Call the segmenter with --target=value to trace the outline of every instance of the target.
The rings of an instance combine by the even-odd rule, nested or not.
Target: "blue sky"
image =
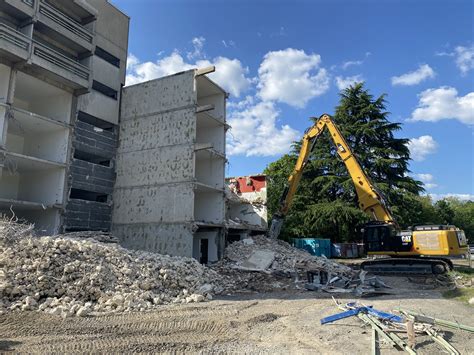
[[[474,75],[473,1],[348,1],[290,1],[266,0],[216,1],[178,0],[157,1],[151,0],[112,0],[114,4],[131,17],[129,48],[129,63],[127,83],[136,83],[198,66],[216,65],[217,71],[210,77],[230,92],[227,118],[233,128],[227,138],[229,163],[225,173],[230,176],[258,173],[288,150],[291,142],[299,137],[310,124],[309,117],[333,112],[338,100],[339,89],[356,80],[364,80],[373,95],[386,93],[391,120],[403,123],[403,130],[399,135],[413,140],[410,146],[414,159],[411,164],[412,174],[426,183],[427,191],[437,198],[453,193],[474,199],[473,179]]]

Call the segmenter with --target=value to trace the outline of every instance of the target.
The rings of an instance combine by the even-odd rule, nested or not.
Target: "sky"
[[[339,100],[339,91],[356,81],[363,81],[373,96],[386,95],[389,120],[403,123],[403,128],[396,136],[410,139],[411,175],[425,183],[426,190],[435,199],[451,196],[474,200],[474,53],[473,2],[454,0],[439,1],[381,0],[360,1],[338,0],[313,1],[309,0],[225,0],[112,0],[113,4],[131,17],[126,85],[133,84],[192,68],[216,65],[216,72],[208,76],[228,92],[227,119],[232,128],[228,132],[226,177],[261,173],[267,165],[289,151],[292,142],[299,139],[311,124],[310,117],[333,112]]]

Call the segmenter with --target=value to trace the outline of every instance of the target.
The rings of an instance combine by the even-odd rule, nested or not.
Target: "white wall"
[[[0,176],[0,199],[17,199],[18,194],[19,182],[19,175],[13,175],[9,174],[6,168],[4,167],[3,172]]]
[[[36,114],[63,122],[70,123],[73,95],[70,93],[22,72],[18,72],[16,83],[14,99],[14,106],[27,110]]]
[[[50,169],[42,171],[26,172],[20,175],[20,180],[18,196],[19,200],[42,203],[46,205],[63,203],[64,182],[65,174],[65,169],[61,168],[57,169]]]
[[[8,95],[8,91],[10,78],[10,74],[11,70],[10,67],[0,64],[0,102],[6,102],[7,97]]]
[[[204,150],[201,151],[197,151],[195,155],[195,176],[198,182],[202,183],[215,188],[223,189],[224,185],[225,159],[221,157]]]
[[[213,145],[213,149],[220,153],[225,154],[225,130],[223,125],[216,122],[212,122],[212,119],[206,117],[206,113],[202,113],[197,115],[196,126],[196,143],[210,143]]]
[[[6,112],[6,107],[5,107],[0,104],[0,146],[5,146],[6,142],[3,140],[6,140],[6,136],[5,132],[6,128],[6,116],[5,118]]]
[[[223,93],[221,94],[212,95],[203,97],[200,96],[198,91],[198,106],[202,106],[209,105],[209,104],[214,105],[214,110],[208,111],[212,116],[221,120],[224,120],[225,116],[225,96]]]
[[[30,222],[30,223],[34,223],[36,232],[40,235],[50,235],[57,234],[58,232],[59,221],[60,217],[58,209],[36,210],[14,210],[15,214],[20,218],[22,218]],[[9,215],[9,210],[6,215]]]
[[[224,219],[224,202],[223,193],[217,192],[207,192],[195,190],[194,195],[195,193],[194,206],[194,218],[196,221],[200,221],[219,224],[222,224]]]
[[[218,260],[218,249],[217,245],[218,235],[219,231],[208,231],[204,232],[200,231],[194,234],[193,245],[193,257],[199,261],[201,257],[201,242],[204,238],[208,240],[208,262],[214,262]]]

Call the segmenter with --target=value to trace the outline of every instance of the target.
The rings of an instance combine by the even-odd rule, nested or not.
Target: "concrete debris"
[[[270,239],[263,235],[256,235],[230,244],[225,251],[224,258],[211,267],[227,278],[229,284],[234,283],[230,290],[237,291],[262,291],[273,290],[277,283],[281,289],[294,288],[299,288],[299,280],[305,277],[308,271],[317,272],[321,271],[337,276],[349,278],[357,275],[348,267],[322,257],[316,257],[303,250],[295,248],[283,241]]]
[[[271,251],[267,250],[257,250],[252,253],[248,259],[244,260],[238,268],[251,271],[264,271],[271,266],[275,259],[275,253]]]
[[[359,297],[364,297],[388,294],[390,293],[383,289],[392,288],[375,276],[367,277],[367,272],[362,270],[358,274],[333,276],[324,270],[310,271],[308,271],[308,282],[305,286],[306,290],[316,291],[320,290],[329,293],[351,293]]]
[[[275,255],[273,260],[266,270],[271,272],[276,271],[287,273],[293,273],[299,270],[309,269],[324,270],[330,271],[335,275],[343,274],[352,275],[353,272],[351,268],[337,263],[326,258],[316,257],[303,250],[298,249],[283,241],[270,239],[263,235],[257,235],[231,244],[226,248],[224,258],[220,263],[233,268],[240,268],[251,259],[255,259],[255,252],[271,252]],[[253,240],[252,244],[249,239]]]
[[[64,317],[141,310],[151,309],[163,304],[201,302],[212,297],[211,293],[218,293],[224,290],[220,276],[214,271],[189,258],[168,256],[139,251],[131,251],[113,243],[106,244],[97,241],[88,234],[85,239],[80,239],[80,233],[76,233],[74,238],[62,236],[50,237],[37,237],[31,234],[31,226],[11,223],[7,221],[0,221],[0,313],[10,311],[37,310]]]
[[[89,238],[103,243],[119,243],[119,239],[109,233],[104,232],[90,231],[83,231],[79,232],[69,232],[61,235],[66,238],[89,239]]]

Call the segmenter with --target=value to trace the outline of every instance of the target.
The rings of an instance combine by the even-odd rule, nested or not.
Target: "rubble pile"
[[[334,276],[352,278],[355,274],[351,268],[337,263],[324,257],[316,257],[303,250],[298,249],[283,241],[271,239],[263,235],[258,235],[230,244],[226,249],[222,260],[211,266],[215,270],[227,278],[227,288],[235,291],[250,290],[265,291],[277,288],[284,289],[297,286],[298,282],[306,277],[306,273],[310,270],[314,272],[322,271]]]
[[[66,317],[74,315],[82,316],[102,313],[152,309],[162,304],[199,302],[212,297],[211,294],[222,292],[221,279],[216,272],[200,264],[195,259],[169,256],[125,249],[116,244],[105,244],[97,241],[92,238],[80,239],[78,234],[73,238],[61,236],[53,237],[33,237],[31,226],[12,223],[0,220],[0,313],[16,310],[38,310]]]
[[[226,248],[224,257],[222,262],[228,267],[245,270],[254,271],[262,271],[290,273],[295,271],[299,268],[310,267],[313,269],[322,269],[330,272],[334,274],[352,274],[352,269],[348,267],[335,262],[324,257],[317,257],[313,256],[306,251],[296,248],[284,241],[271,239],[263,235],[257,235],[231,244]],[[252,255],[257,259],[266,256],[268,265],[259,264],[257,260],[253,260]]]

